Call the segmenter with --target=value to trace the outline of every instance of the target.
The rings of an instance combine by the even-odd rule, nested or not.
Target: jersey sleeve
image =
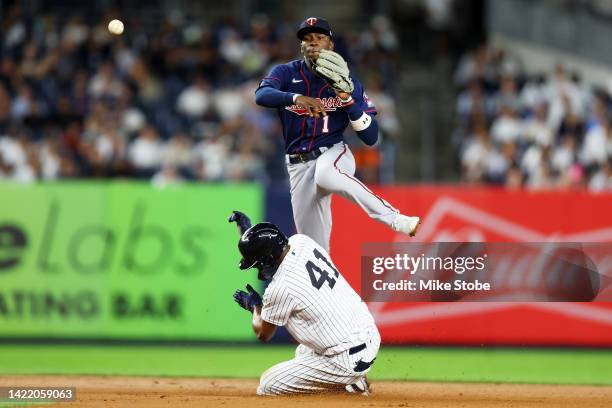
[[[286,287],[269,286],[266,290],[263,297],[263,302],[261,314],[262,319],[270,323],[278,326],[282,326],[286,325],[291,314],[295,308],[295,300]]]
[[[261,81],[258,88],[267,87],[271,87],[283,91],[287,90],[288,77],[290,76],[288,67],[285,65],[276,65]]]
[[[375,107],[373,102],[369,99],[361,83],[357,80],[353,78],[355,86],[352,96],[358,106],[366,113],[370,115],[376,115],[377,111]]]

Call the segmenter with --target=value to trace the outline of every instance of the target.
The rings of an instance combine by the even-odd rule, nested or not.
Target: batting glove
[[[228,222],[236,222],[238,226],[241,233],[243,233],[248,229],[251,227],[251,221],[249,217],[245,214],[239,211],[234,210],[228,219]]]
[[[262,299],[260,295],[254,290],[250,284],[247,284],[246,288],[248,293],[241,290],[236,290],[233,296],[235,301],[241,307],[253,313],[254,307],[262,305]]]

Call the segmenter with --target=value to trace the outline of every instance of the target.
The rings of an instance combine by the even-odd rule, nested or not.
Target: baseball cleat
[[[357,381],[356,383],[347,385],[346,386],[345,388],[347,392],[359,394],[367,396],[370,395],[370,390],[369,383],[365,377]]]
[[[393,222],[391,226],[392,229],[398,232],[401,232],[412,237],[415,237],[417,231],[420,224],[420,217],[411,217],[400,214],[398,214],[396,218]]]

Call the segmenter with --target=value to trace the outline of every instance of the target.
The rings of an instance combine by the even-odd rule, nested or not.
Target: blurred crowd
[[[453,140],[459,152],[463,180],[469,183],[482,183],[502,185],[512,189],[562,189],[587,188],[593,191],[612,190],[612,99],[608,89],[594,88],[585,85],[577,72],[568,72],[561,63],[551,68],[550,72],[532,76],[525,75],[520,59],[502,50],[494,49],[486,44],[463,56],[457,67],[454,80],[460,90],[456,107],[458,122]]]
[[[121,37],[110,34],[105,25],[117,15],[111,11],[91,22],[81,15],[66,16],[55,13],[27,12],[18,4],[5,11],[0,25],[0,178],[25,182],[66,178],[106,178],[125,177],[151,180],[157,186],[189,180],[216,181],[235,181],[254,180],[266,182],[286,179],[280,125],[273,110],[254,105],[254,93],[259,81],[273,65],[299,58],[299,44],[295,36],[297,21],[271,21],[264,15],[253,15],[248,24],[237,24],[230,18],[213,25],[191,20],[181,13],[173,14],[151,29],[135,18],[124,20],[127,29]],[[388,91],[397,73],[398,40],[388,20],[376,16],[363,31],[348,32],[335,39],[337,48],[358,70],[369,94],[381,113],[381,129],[392,137],[399,131],[392,96]],[[375,181],[380,160],[365,155],[363,169]]]

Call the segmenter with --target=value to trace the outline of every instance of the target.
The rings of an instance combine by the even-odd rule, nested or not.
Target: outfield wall
[[[249,282],[255,283],[255,274],[237,270],[236,230],[226,219],[234,208],[250,214],[255,221],[265,218],[279,224],[289,234],[292,230],[288,192],[281,188],[264,190],[257,185],[185,185],[159,190],[147,185],[130,182],[67,182],[32,186],[0,184],[0,340],[10,338],[212,341],[254,341],[245,313],[232,302],[233,291]],[[424,186],[383,188],[375,190],[407,214],[420,214],[424,220],[418,237],[409,241],[539,241],[612,242],[612,194],[593,195],[585,192],[509,192],[502,189]],[[370,303],[386,343],[449,345],[523,345],[612,346],[612,303],[389,303]],[[358,207],[337,196],[333,201],[332,258],[352,285],[358,289],[361,243],[409,240],[367,217]],[[276,340],[291,341],[282,331]]]
[[[0,184],[1,209],[0,216],[0,338],[146,339],[217,340],[252,340],[251,328],[244,324],[227,324],[243,316],[243,311],[233,304],[232,295],[235,289],[255,280],[254,274],[238,273],[237,228],[227,223],[227,217],[236,206],[257,220],[262,218],[263,196],[260,187],[252,185],[185,185],[159,190],[144,184],[122,182],[102,183],[79,182],[27,186]]]

